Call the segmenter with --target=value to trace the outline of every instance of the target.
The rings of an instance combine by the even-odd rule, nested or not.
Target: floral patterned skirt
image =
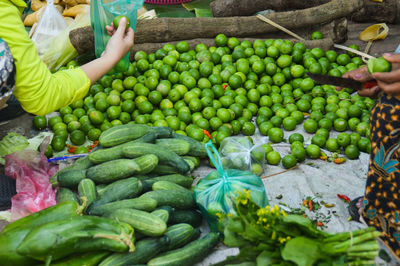
[[[399,163],[400,155],[400,100],[394,97],[383,95],[377,102],[371,112],[370,120],[371,138],[372,147],[371,152],[368,175],[363,204],[363,218],[368,225],[376,228],[382,232],[381,239],[391,250],[398,259],[400,258],[400,177],[400,167]]]

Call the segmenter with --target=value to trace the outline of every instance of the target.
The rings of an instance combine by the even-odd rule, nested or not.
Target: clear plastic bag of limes
[[[262,174],[265,163],[265,151],[262,145],[254,145],[253,141],[250,137],[247,136],[243,137],[229,137],[224,139],[221,144],[220,148],[220,152],[222,160],[222,163],[225,168],[232,168],[240,170],[249,171],[259,176]]]
[[[211,230],[223,232],[223,226],[220,222],[225,215],[232,214],[234,213],[233,205],[236,197],[238,197],[239,192],[246,191],[254,202],[261,207],[264,207],[269,204],[266,194],[263,182],[259,177],[248,171],[243,171],[235,169],[223,169],[221,158],[210,140],[205,146],[208,156],[216,168],[216,170],[212,172],[206,177],[201,180],[196,186],[194,190],[194,195],[196,202],[200,209],[203,215],[207,220],[210,226]]]

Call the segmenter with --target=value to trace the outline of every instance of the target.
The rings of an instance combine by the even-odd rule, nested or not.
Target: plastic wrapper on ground
[[[10,177],[16,180],[16,186],[17,194],[12,197],[11,217],[11,221],[14,221],[30,214],[51,206],[56,205],[56,191],[52,189],[52,186],[49,181],[51,176],[58,171],[58,166],[55,166],[47,162],[47,158],[41,152],[26,149],[7,155],[5,159],[5,174]],[[41,151],[45,151],[48,141],[44,141]]]

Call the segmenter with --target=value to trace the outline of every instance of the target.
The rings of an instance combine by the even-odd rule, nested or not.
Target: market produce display
[[[89,93],[85,98],[59,110],[60,115],[50,118],[47,124],[55,133],[51,146],[53,151],[63,151],[69,136],[69,143],[78,146],[83,144],[86,140],[97,141],[102,131],[120,124],[137,124],[172,128],[176,135],[186,135],[193,139],[205,143],[211,138],[216,145],[220,145],[226,137],[241,134],[249,136],[255,134],[257,128],[253,123],[254,119],[260,133],[268,137],[270,142],[275,143],[285,142],[284,131],[293,131],[302,125],[306,133],[313,134],[310,145],[300,144],[306,140],[297,140],[294,145],[290,140],[291,152],[281,163],[286,168],[290,168],[307,157],[314,159],[325,157],[319,149],[326,149],[338,157],[337,153],[345,154],[349,159],[357,159],[360,151],[368,153],[370,149],[369,132],[369,111],[375,102],[369,98],[364,98],[352,93],[350,89],[337,90],[332,86],[316,84],[306,73],[326,74],[334,76],[341,76],[348,71],[358,68],[363,64],[362,60],[351,53],[337,54],[333,49],[325,52],[319,48],[308,49],[301,43],[294,44],[286,40],[256,40],[253,44],[247,41],[240,42],[236,37],[228,38],[221,33],[214,39],[218,47],[208,47],[200,43],[194,50],[189,50],[189,45],[183,41],[176,45],[166,44],[153,55],[138,51],[135,55],[135,60],[130,66],[127,72],[104,75],[97,84],[92,86]],[[267,148],[264,156],[269,164],[280,164],[281,156]],[[87,152],[91,147],[73,147],[70,151],[77,153]],[[42,118],[35,125],[38,129],[46,127],[46,119]],[[188,145],[175,145],[167,141],[165,145],[185,150]],[[369,63],[379,71],[382,59],[377,59],[379,63]],[[334,138],[330,133],[332,129],[340,135]],[[142,145],[141,149],[144,154],[151,146],[146,147]],[[313,38],[321,38],[320,33],[316,32]],[[260,169],[256,165],[254,171],[259,175]]]
[[[332,234],[316,229],[312,224],[310,220],[300,215],[288,214],[277,206],[268,206],[264,208],[259,207],[251,198],[249,190],[237,196],[234,207],[236,214],[223,217],[225,226],[224,235],[224,244],[231,247],[240,247],[240,254],[234,257],[228,257],[226,261],[220,263],[217,265],[242,265],[247,262],[245,265],[297,265],[301,266],[318,265],[375,265],[375,258],[378,254],[379,246],[376,239],[381,233],[372,228],[361,229],[353,232],[347,232]]]
[[[9,224],[0,235],[0,259],[8,265],[26,265],[40,261],[57,265],[131,265],[135,264],[162,265],[183,265],[201,260],[203,256],[211,251],[219,241],[220,235],[216,233],[210,233],[201,238],[199,227],[202,222],[202,216],[196,206],[191,189],[193,178],[184,174],[188,174],[199,165],[199,158],[190,155],[204,157],[205,147],[194,140],[184,136],[176,138],[171,129],[166,127],[160,128],[137,124],[128,124],[114,127],[103,132],[99,139],[100,145],[89,156],[79,159],[72,165],[57,172],[52,178],[52,184],[58,188],[57,195],[58,204]],[[169,139],[174,146],[167,145]]]

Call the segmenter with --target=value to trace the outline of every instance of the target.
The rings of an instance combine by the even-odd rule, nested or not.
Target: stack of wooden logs
[[[143,50],[147,52],[154,52],[167,42],[174,43],[183,40],[187,41],[192,48],[200,42],[210,45],[215,45],[214,38],[219,33],[237,37],[242,40],[276,38],[293,39],[291,37],[253,15],[260,10],[272,9],[277,11],[264,16],[276,23],[295,32],[306,40],[305,44],[309,47],[318,47],[329,49],[335,43],[345,42],[347,35],[347,18],[361,16],[360,12],[367,12],[370,5],[366,5],[366,0],[276,0],[272,1],[258,0],[215,0],[211,5],[214,17],[210,18],[160,18],[138,21],[135,33],[135,44],[134,51]],[[80,54],[93,53],[94,49],[94,35],[90,26],[71,31],[70,36],[71,42]],[[318,29],[324,33],[325,39],[313,41],[309,40],[312,32]]]

